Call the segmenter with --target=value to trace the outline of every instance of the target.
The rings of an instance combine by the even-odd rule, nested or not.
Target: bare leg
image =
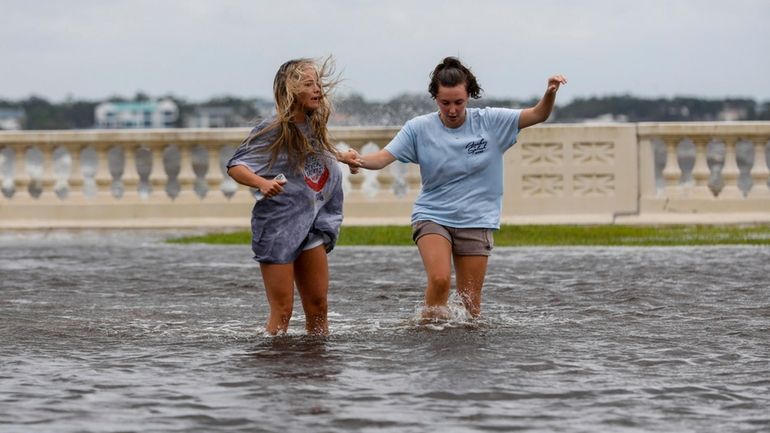
[[[328,328],[327,313],[328,309],[327,298],[328,294],[329,276],[326,248],[322,245],[315,248],[302,252],[295,262],[295,272],[294,276],[305,314],[307,333],[313,335],[328,335]]]
[[[270,334],[274,335],[280,332],[286,332],[292,314],[294,290],[294,264],[264,264],[263,262],[260,266],[270,310],[268,320],[266,326],[266,331]]]
[[[488,257],[486,256],[454,255],[454,260],[457,284],[457,291],[466,309],[472,317],[476,318],[480,315],[481,307],[481,293],[487,267]]]
[[[450,292],[451,278],[451,244],[445,237],[435,234],[427,234],[418,239],[417,244],[427,275],[427,285],[425,293],[425,307],[422,314],[424,319],[445,319],[449,318],[447,303]]]

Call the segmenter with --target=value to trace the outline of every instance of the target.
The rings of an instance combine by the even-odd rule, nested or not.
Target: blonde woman
[[[334,84],[329,58],[320,65],[310,59],[295,59],[282,64],[274,79],[275,116],[260,123],[243,142],[228,163],[228,174],[238,183],[257,189],[258,200],[252,210],[251,222],[254,259],[259,262],[270,310],[265,332],[273,335],[287,331],[292,314],[295,284],[303,306],[308,334],[324,335],[328,333],[327,313],[328,271],[327,253],[334,248],[342,220],[343,195],[341,185],[341,171],[336,161],[347,163],[353,172],[357,171],[358,155],[354,150],[339,154],[329,140],[327,126],[331,111],[328,92]]]

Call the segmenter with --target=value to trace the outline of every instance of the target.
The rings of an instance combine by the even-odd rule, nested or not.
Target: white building
[[[721,121],[738,121],[747,119],[749,115],[747,107],[741,107],[726,105],[718,114],[717,119]]]
[[[170,100],[160,100],[158,101],[128,102],[105,102],[96,106],[95,111],[96,128],[108,129],[123,128],[172,128],[179,117],[179,110],[176,104]]]
[[[246,126],[248,123],[244,121],[241,117],[237,115],[234,108],[230,107],[198,107],[191,116],[187,116],[185,120],[185,126],[189,128],[218,128],[240,126]]]
[[[0,130],[21,130],[24,122],[25,116],[24,110],[20,109],[16,109],[0,108]]]

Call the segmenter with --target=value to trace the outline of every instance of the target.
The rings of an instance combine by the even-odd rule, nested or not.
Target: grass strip
[[[504,225],[494,233],[495,246],[680,246],[717,245],[770,245],[770,225],[671,225],[649,226],[597,225]],[[413,245],[410,226],[342,226],[338,245],[351,246],[400,246]],[[170,243],[188,244],[193,243],[218,244],[250,244],[251,232],[218,233],[169,239]]]

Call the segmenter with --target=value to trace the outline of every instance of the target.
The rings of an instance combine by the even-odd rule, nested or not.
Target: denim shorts
[[[429,234],[437,234],[447,239],[452,246],[452,253],[458,255],[472,255],[489,256],[493,247],[493,237],[492,230],[487,228],[457,228],[440,225],[432,221],[423,220],[412,223],[412,237],[415,243],[423,236]]]

